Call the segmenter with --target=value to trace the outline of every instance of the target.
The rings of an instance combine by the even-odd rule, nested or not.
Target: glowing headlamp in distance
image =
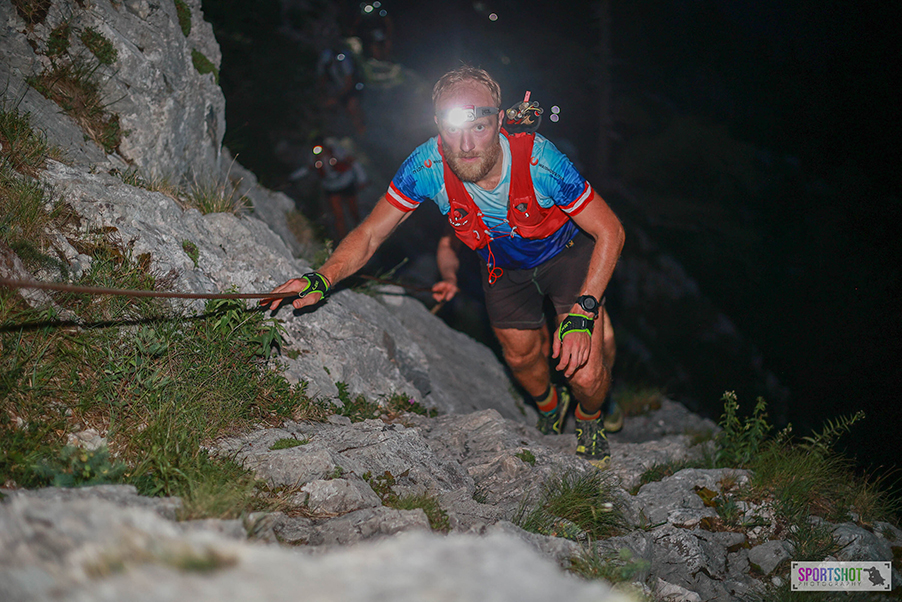
[[[475,107],[472,104],[467,106],[455,107],[446,110],[439,113],[439,118],[445,121],[451,126],[458,127],[467,122],[471,122],[486,116],[497,115],[501,109],[487,106]]]

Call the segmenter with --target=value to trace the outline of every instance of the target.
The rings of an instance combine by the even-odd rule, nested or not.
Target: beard
[[[499,138],[495,137],[493,144],[482,153],[475,152],[465,153],[446,153],[446,159],[451,170],[461,181],[475,183],[485,178],[495,165],[501,158],[502,151]],[[462,159],[480,158],[474,162],[463,162]]]

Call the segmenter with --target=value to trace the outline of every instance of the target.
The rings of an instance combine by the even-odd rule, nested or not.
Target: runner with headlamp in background
[[[432,287],[435,300],[449,300],[457,294],[457,240],[476,250],[483,260],[482,276],[488,314],[506,362],[516,380],[534,400],[540,412],[537,428],[544,434],[561,433],[570,398],[566,388],[552,386],[549,355],[557,360],[556,369],[561,371],[578,403],[575,410],[578,455],[602,469],[611,461],[602,408],[610,388],[614,349],[613,330],[602,299],[624,243],[624,229],[609,207],[559,150],[545,138],[508,122],[511,132],[506,130],[499,85],[482,69],[463,67],[445,74],[434,86],[433,102],[439,134],[416,149],[405,161],[369,216],[344,239],[321,269],[278,286],[273,292],[298,292],[295,309],[318,303],[334,284],[360,270],[390,234],[426,199],[432,199],[448,218],[454,234],[441,237],[436,257],[442,280]],[[542,309],[545,298],[550,298],[556,312],[557,330],[551,335]],[[283,300],[266,301],[275,310]]]

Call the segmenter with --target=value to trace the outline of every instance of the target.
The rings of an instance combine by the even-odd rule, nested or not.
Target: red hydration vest
[[[524,238],[539,239],[550,236],[566,223],[569,218],[556,204],[548,208],[541,207],[537,200],[530,172],[530,166],[533,160],[531,156],[535,134],[531,133],[510,134],[502,128],[501,133],[509,140],[511,152],[511,177],[507,219],[513,231]],[[451,170],[442,150],[441,137],[438,137],[438,149],[443,158],[444,180],[450,207],[447,217],[456,234],[466,245],[475,250],[486,246],[494,238],[482,219],[482,214],[462,182]]]

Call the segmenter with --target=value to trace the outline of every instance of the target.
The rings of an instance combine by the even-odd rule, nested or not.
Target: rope
[[[97,295],[112,295],[136,297],[149,297],[199,299],[278,299],[296,296],[294,292],[280,293],[193,293],[122,289],[84,286],[34,281],[19,280],[4,278],[0,278],[0,286],[12,289],[37,289]]]
[[[97,295],[112,295],[136,297],[177,298],[192,299],[279,299],[297,296],[295,292],[277,293],[193,293],[123,289],[95,287],[4,278],[0,277],[0,286],[12,289],[37,289]],[[431,289],[404,284],[373,276],[357,275],[357,277],[381,283],[395,285],[414,292],[431,292]]]

